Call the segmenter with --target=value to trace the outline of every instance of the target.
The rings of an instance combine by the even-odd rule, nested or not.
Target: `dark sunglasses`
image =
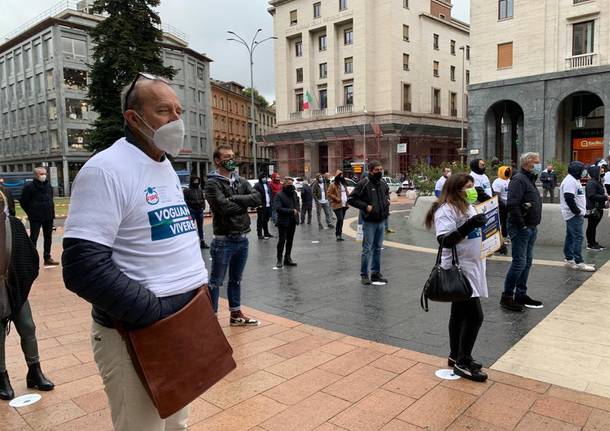
[[[145,72],[138,72],[138,73],[132,82],[125,96],[123,110],[124,113],[128,109],[127,105],[129,97],[133,90],[137,82],[142,78],[150,80],[158,80],[163,82],[166,84],[170,85],[170,83],[167,79]]]

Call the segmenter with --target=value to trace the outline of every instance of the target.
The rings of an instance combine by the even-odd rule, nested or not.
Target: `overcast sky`
[[[272,35],[272,24],[271,15],[267,12],[268,0],[162,0],[159,10],[162,21],[176,27],[188,35],[188,40],[191,48],[206,54],[214,61],[211,66],[211,74],[214,79],[238,81],[249,88],[250,79],[247,52],[244,46],[227,41],[227,30],[233,30],[246,39],[251,39],[258,28],[262,28],[261,36],[266,37]],[[27,0],[27,9],[22,0],[0,0],[2,11],[0,15],[0,38],[8,33],[57,4],[58,0]],[[255,86],[269,101],[273,101],[274,91],[273,57],[272,40],[257,48],[255,55]],[[454,17],[469,22],[469,0],[454,0]]]

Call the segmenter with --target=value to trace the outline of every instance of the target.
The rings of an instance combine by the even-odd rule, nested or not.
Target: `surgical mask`
[[[268,179],[266,178],[262,178],[262,182],[266,184],[268,181]]]
[[[586,169],[584,170],[583,170],[581,174],[581,178],[586,178],[588,175],[588,173]]]
[[[234,159],[230,159],[228,160],[224,160],[220,162],[220,166],[221,166],[225,169],[230,172],[232,172],[236,169],[237,165],[237,164]]]
[[[449,172],[445,174],[446,179],[447,178],[451,177],[451,174],[453,173]]]
[[[469,204],[473,204],[477,201],[478,197],[478,194],[475,188],[469,188],[465,190],[466,196],[466,200]]]
[[[183,120],[181,119],[168,123],[155,130],[136,112],[136,114],[140,119],[149,129],[153,131],[152,141],[158,149],[174,157],[176,157],[184,147],[184,140],[185,128]]]
[[[533,174],[538,175],[542,172],[542,165],[539,163],[533,165],[532,172]]]
[[[45,182],[47,178],[47,176],[45,175],[40,175],[38,178],[40,182]]]

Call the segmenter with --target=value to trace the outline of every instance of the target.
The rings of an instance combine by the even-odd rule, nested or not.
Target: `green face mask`
[[[225,169],[230,172],[232,172],[236,169],[237,165],[237,164],[234,159],[229,159],[231,160],[225,160],[220,163],[221,166]]]
[[[466,194],[466,200],[469,204],[473,204],[477,201],[478,197],[478,194],[475,188],[469,188],[465,190]]]

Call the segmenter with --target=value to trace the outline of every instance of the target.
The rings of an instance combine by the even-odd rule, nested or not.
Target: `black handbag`
[[[473,291],[472,286],[464,274],[459,264],[456,247],[452,246],[452,266],[448,269],[443,269],[441,265],[443,246],[442,241],[437,254],[436,263],[422,291],[420,302],[421,307],[427,312],[429,311],[428,305],[428,301],[447,302],[462,301],[471,298]]]

